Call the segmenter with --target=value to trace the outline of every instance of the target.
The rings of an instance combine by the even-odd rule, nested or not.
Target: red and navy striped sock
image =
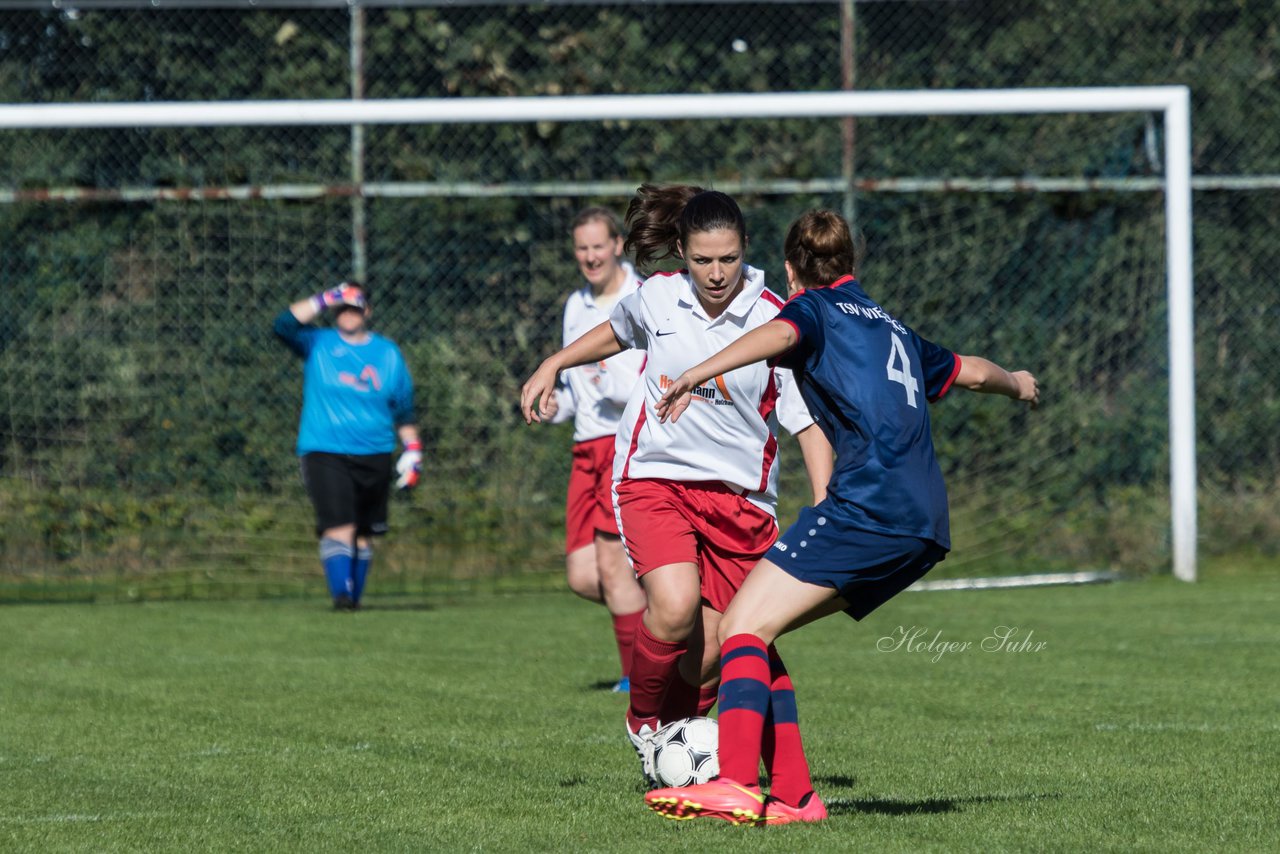
[[[719,694],[719,759],[721,776],[745,785],[758,785],[763,730],[770,703],[770,669],[767,649],[761,638],[750,634],[738,634],[727,639],[721,648],[721,684]]]
[[[663,698],[671,681],[680,678],[677,669],[678,661],[687,646],[685,641],[672,642],[660,640],[653,636],[641,620],[636,632],[631,665],[628,722],[634,732],[642,725],[647,723],[656,729]]]
[[[644,608],[631,614],[620,615],[612,614],[612,622],[621,663],[621,675],[625,677],[629,676],[633,655],[636,632],[644,613]]]
[[[798,722],[798,714],[793,685],[786,669],[775,647],[769,646],[770,686],[770,709],[763,736],[763,756],[770,779],[770,795],[792,806],[799,806],[803,797],[813,790],[809,766],[803,748]]]

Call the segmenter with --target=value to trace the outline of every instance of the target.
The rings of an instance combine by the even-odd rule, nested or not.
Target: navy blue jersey
[[[299,323],[290,310],[286,309],[275,319],[274,332],[304,360],[303,404],[296,450],[299,456],[314,452],[360,455],[388,453],[394,450],[397,441],[396,426],[413,422],[413,383],[400,349],[388,339],[371,332],[366,343],[352,344],[344,340],[336,329],[310,327]]]
[[[825,506],[839,513],[850,527],[881,533],[930,539],[944,548],[950,548],[947,500],[943,478],[935,456],[927,404],[947,393],[960,368],[960,358],[952,352],[922,338],[871,300],[851,275],[825,287],[808,289],[788,302],[775,319],[792,324],[799,338],[796,346],[776,359],[778,364],[792,369],[809,411],[836,451],[836,460]]]

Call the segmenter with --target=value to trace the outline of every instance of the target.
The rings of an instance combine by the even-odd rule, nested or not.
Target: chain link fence
[[[1072,568],[1154,571],[1168,567],[1168,437],[1160,138],[1150,115],[685,122],[5,131],[0,136],[0,289],[0,598],[275,595],[319,588],[309,512],[291,452],[301,394],[299,365],[270,336],[271,319],[292,300],[354,274],[372,283],[377,328],[400,343],[414,372],[427,449],[425,488],[396,500],[372,592],[429,592],[476,585],[539,584],[558,565],[570,436],[566,428],[526,429],[514,410],[520,382],[558,342],[559,306],[576,281],[566,230],[575,210],[590,202],[621,210],[640,181],[686,181],[726,189],[742,201],[752,233],[751,259],[781,291],[780,244],[787,222],[814,204],[847,211],[868,237],[867,290],[926,335],[957,349],[1036,369],[1046,384],[1046,406],[1031,416],[1000,402],[956,394],[934,410],[938,446],[951,484],[956,549],[940,570],[962,575]],[[1062,2],[941,2],[605,4],[113,2],[10,3],[0,13],[0,101],[15,103],[363,98],[1185,84],[1193,90],[1197,360],[1202,556],[1279,551],[1280,398],[1277,394],[1280,147],[1277,11],[1266,4],[1137,0],[1086,15]],[[796,448],[784,442],[783,521],[805,500]]]

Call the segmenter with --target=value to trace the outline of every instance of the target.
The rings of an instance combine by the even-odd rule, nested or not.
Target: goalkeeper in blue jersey
[[[398,441],[403,450],[393,468],[398,489],[411,489],[420,478],[422,459],[420,438],[413,419],[413,383],[400,349],[390,340],[370,331],[368,324],[371,313],[368,288],[358,283],[345,283],[292,304],[274,320],[274,333],[304,361],[303,402],[297,446],[305,488],[315,510],[321,561],[335,610],[358,610],[372,558],[372,537],[386,533],[389,489],[393,475],[392,456]],[[333,328],[316,328],[309,325],[327,311],[333,312]]]

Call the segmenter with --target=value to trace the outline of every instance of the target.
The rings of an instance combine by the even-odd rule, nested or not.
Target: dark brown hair
[[[819,209],[806,212],[790,226],[784,244],[784,258],[791,266],[795,277],[802,286],[825,286],[846,275],[856,275],[863,249],[862,239],[855,240],[844,218],[832,211]]]
[[[679,255],[681,246],[687,245],[689,234],[728,229],[736,232],[745,245],[747,237],[745,221],[738,204],[727,194],[690,185],[660,186],[646,183],[641,185],[628,207],[626,221],[629,232],[625,245],[626,250],[632,254],[638,267],[642,267],[649,261],[655,261]]]

